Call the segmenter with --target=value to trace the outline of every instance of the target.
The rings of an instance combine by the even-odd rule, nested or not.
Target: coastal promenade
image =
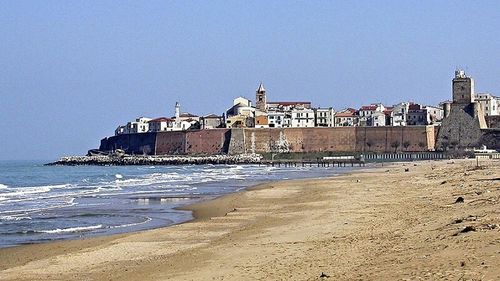
[[[385,165],[350,174],[320,179],[292,180],[265,184],[240,192],[188,207],[196,217],[194,221],[170,227],[106,237],[15,247],[0,250],[0,280],[264,280],[499,280],[500,210],[500,163],[498,159],[483,160],[478,168],[475,159],[459,160],[423,161]]]

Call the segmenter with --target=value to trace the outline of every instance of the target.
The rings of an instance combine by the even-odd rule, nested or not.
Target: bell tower
[[[256,108],[261,111],[265,112],[266,110],[267,99],[266,98],[266,91],[264,87],[262,81],[256,91]]]

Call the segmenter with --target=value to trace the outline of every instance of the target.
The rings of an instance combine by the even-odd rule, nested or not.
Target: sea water
[[[45,166],[39,161],[0,161],[0,247],[49,241],[120,233],[148,229],[180,223],[192,219],[192,212],[179,210],[174,208],[203,200],[207,200],[267,181],[289,179],[330,176],[353,169],[350,168],[314,167],[274,167],[254,165],[197,165],[175,166]]]

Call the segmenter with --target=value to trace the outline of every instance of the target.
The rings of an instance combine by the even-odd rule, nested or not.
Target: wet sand
[[[105,237],[15,247],[0,250],[0,280],[251,280],[496,280],[500,279],[500,160],[482,160],[482,167],[477,169],[475,160],[455,160],[395,164],[331,178],[284,181],[261,185],[255,188],[191,206],[197,220],[165,228]],[[455,203],[458,197],[463,197],[463,203]]]

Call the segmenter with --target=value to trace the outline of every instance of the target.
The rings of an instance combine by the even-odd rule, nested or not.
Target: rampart
[[[155,145],[156,147],[156,133],[141,133],[139,134],[125,134],[114,136],[109,137],[102,139],[99,150],[104,151],[110,151],[118,149],[123,149],[129,154],[143,154],[152,155],[156,154]]]
[[[433,126],[412,126],[410,127],[346,127],[324,128],[289,128],[257,129],[243,129],[243,137],[244,149],[239,151],[235,150],[229,153],[240,153],[244,152],[248,153],[293,152],[346,152],[350,153],[363,152],[383,152],[406,151],[429,151],[434,150],[434,145],[435,135]],[[241,138],[233,141],[243,142]]]
[[[492,116],[487,116],[485,117],[487,126],[489,128],[493,128],[500,129],[500,115],[496,115]]]
[[[220,129],[150,133],[119,135],[103,139],[99,150],[108,151],[120,148],[125,150],[128,154],[173,155],[181,154],[198,155],[258,153],[314,152],[329,152],[348,153],[375,152],[379,153],[408,151],[415,152],[433,151],[435,147],[436,127],[432,126],[408,126],[404,127],[346,127],[324,128],[266,128]]]

